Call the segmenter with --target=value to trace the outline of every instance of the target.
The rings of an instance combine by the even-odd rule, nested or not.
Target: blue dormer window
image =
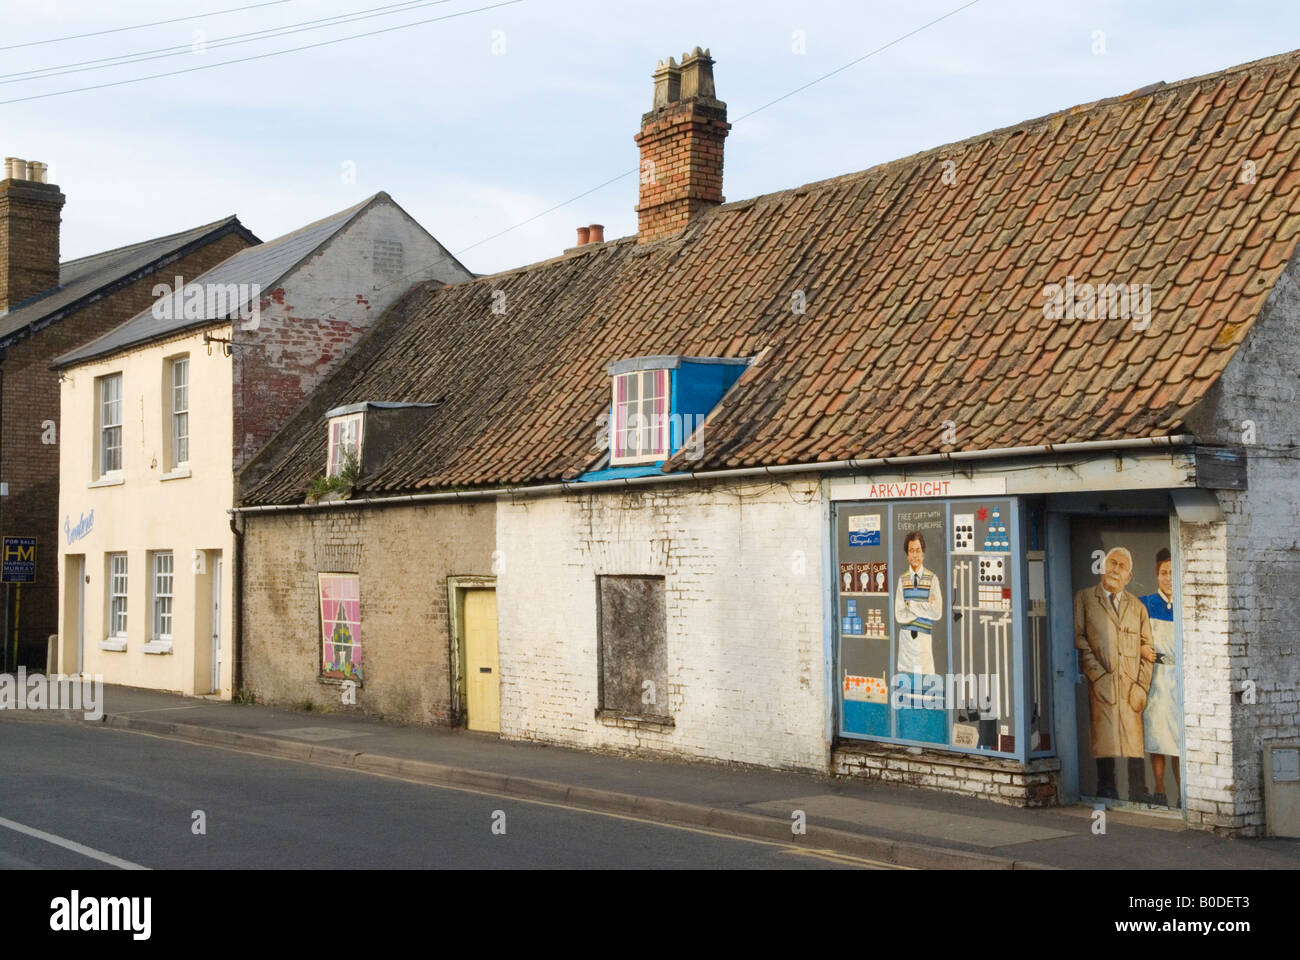
[[[670,356],[651,356],[618,361],[607,367],[611,378],[610,430],[608,460],[582,476],[583,480],[653,473],[688,444],[691,451],[701,446],[703,421],[748,365],[749,359]]]

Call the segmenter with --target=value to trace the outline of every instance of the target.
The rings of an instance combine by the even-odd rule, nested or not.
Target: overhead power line
[[[520,3],[525,0],[504,0],[500,2],[441,16],[426,19],[285,49],[150,75],[27,96],[0,101],[0,106],[55,97],[76,93],[109,88],[195,72],[230,65],[255,61],[301,51],[333,45],[350,40],[374,36],[408,28],[456,18]]]
[[[123,32],[203,18],[282,4],[291,0],[267,0],[263,2],[245,6],[169,19],[79,34],[0,46],[0,51],[55,43]]]
[[[446,3],[451,0],[404,0],[404,2],[369,8],[352,12],[218,38],[204,43],[204,51],[208,50],[258,41],[313,30],[317,30],[384,16],[390,16],[430,6]],[[106,69],[175,56],[195,53],[193,42],[128,54],[85,60],[61,65],[38,68],[7,74],[0,74],[0,83],[10,83],[49,78],[86,71]]]
[[[874,49],[869,52],[822,75],[750,111],[730,122],[734,125],[858,64],[883,51],[935,25],[980,2],[979,0],[970,1]],[[539,213],[454,252],[457,257],[473,249],[529,224],[590,194],[638,172],[637,167],[615,176],[594,187],[590,188]]]
[[[732,121],[733,124],[752,116],[862,62],[879,53],[935,25],[980,2],[980,0],[970,0],[970,1],[874,49],[869,52],[778,97],[744,114]]]

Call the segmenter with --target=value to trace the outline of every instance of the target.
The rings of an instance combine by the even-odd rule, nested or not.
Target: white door
[[[75,563],[77,606],[77,648],[76,671],[79,676],[84,672],[85,632],[85,556],[79,556]]]
[[[221,601],[222,591],[222,559],[217,558],[213,564],[212,581],[211,644],[211,690],[215,693],[221,693],[222,631]]]

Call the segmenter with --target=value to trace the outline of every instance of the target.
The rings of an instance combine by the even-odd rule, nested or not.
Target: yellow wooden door
[[[497,614],[494,589],[473,589],[465,592],[465,634],[468,724],[469,729],[490,732],[500,732],[500,693]]]

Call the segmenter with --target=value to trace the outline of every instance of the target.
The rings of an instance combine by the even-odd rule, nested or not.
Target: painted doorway
[[[85,555],[69,555],[63,557],[63,588],[60,592],[60,629],[57,653],[59,670],[70,675],[81,675],[85,668]]]
[[[223,562],[219,552],[213,560],[211,582],[211,673],[210,683],[212,693],[221,694],[222,640],[222,600]]]
[[[472,589],[464,591],[464,623],[467,712],[467,726],[473,731],[500,732],[500,687],[496,593],[494,589]]]
[[[1180,674],[1181,651],[1176,629],[1176,578],[1168,516],[1074,517],[1070,527],[1074,651],[1077,659],[1075,694],[1079,793],[1083,799],[1130,804],[1144,809],[1171,810],[1182,806],[1181,756],[1183,752],[1182,684]]]

